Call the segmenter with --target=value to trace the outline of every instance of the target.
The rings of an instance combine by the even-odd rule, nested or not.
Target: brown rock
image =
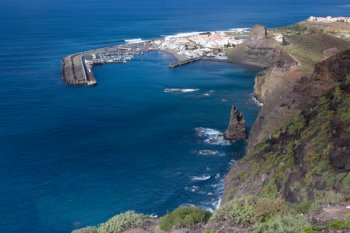
[[[262,40],[267,38],[267,28],[265,26],[261,25],[255,25],[257,26],[253,27],[250,33],[250,40],[253,41]]]
[[[237,110],[237,109],[234,105],[231,110],[230,120],[228,128],[225,133],[224,135],[225,139],[230,140],[235,140],[246,139],[247,137],[247,133],[245,120],[243,114]]]

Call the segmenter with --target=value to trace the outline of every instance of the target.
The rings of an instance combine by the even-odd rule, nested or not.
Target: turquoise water
[[[231,163],[243,155],[245,146],[243,141],[229,145],[224,141],[219,140],[210,145],[207,141],[226,129],[231,106],[235,103],[246,116],[248,127],[252,126],[259,110],[251,98],[255,72],[244,67],[223,63],[201,62],[171,70],[166,67],[174,59],[162,53],[152,53],[137,57],[130,63],[101,66],[95,68],[98,85],[92,88],[80,87],[70,87],[63,85],[60,74],[60,61],[64,55],[83,50],[122,43],[126,39],[139,38],[148,39],[181,32],[217,30],[239,27],[248,27],[260,22],[272,27],[293,23],[312,15],[348,15],[349,9],[344,2],[318,1],[317,6],[311,1],[266,1],[262,3],[255,1],[190,1],[115,1],[65,0],[61,1],[19,0],[2,0],[0,4],[0,110],[0,232],[22,232],[36,233],[53,232],[68,232],[74,228],[97,224],[120,212],[131,209],[148,214],[162,214],[182,204],[191,204],[214,210],[223,192],[222,180]],[[196,89],[188,93],[166,91],[174,88]],[[215,155],[204,155],[209,150]]]

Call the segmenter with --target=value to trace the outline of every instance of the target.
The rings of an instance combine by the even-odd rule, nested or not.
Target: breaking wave
[[[124,41],[128,44],[132,44],[146,42],[146,40],[142,40],[141,38],[136,38],[138,39],[128,39]]]
[[[208,176],[202,175],[204,176],[193,176],[189,178],[193,181],[205,181],[210,179],[211,177],[212,176]]]
[[[263,106],[263,103],[257,99],[255,95],[253,93],[251,96],[251,100],[257,105],[261,107]]]
[[[204,142],[207,144],[214,145],[222,145],[224,146],[231,145],[231,142],[227,140],[224,139],[224,137],[223,133],[215,129],[199,127],[197,128],[195,128],[196,133],[198,137],[204,138]]]
[[[199,91],[199,89],[194,89],[186,88],[180,89],[182,88],[166,88],[165,90],[164,88],[164,93],[189,93]]]

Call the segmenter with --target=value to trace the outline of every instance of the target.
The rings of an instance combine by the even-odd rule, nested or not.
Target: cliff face
[[[345,195],[350,194],[350,80],[350,49],[338,55],[330,58],[317,65],[308,85],[304,84],[296,88],[295,92],[299,92],[301,97],[308,96],[306,103],[302,108],[301,112],[281,127],[276,129],[267,137],[251,149],[248,155],[240,161],[235,163],[226,177],[225,184],[225,201],[247,195],[253,195],[266,198],[281,198],[287,201],[300,203],[305,201],[316,200],[324,201],[329,192],[334,190]]]
[[[257,75],[254,90],[256,96],[264,105],[256,121],[251,130],[248,145],[248,150],[251,149],[265,137],[271,134],[274,129],[280,127],[301,111],[316,98],[324,93],[329,89],[334,87],[335,83],[331,78],[325,77],[321,80],[311,77],[322,71],[316,67],[315,74],[311,75],[311,69],[313,69],[314,65],[329,57],[332,53],[326,51],[331,51],[340,53],[348,48],[350,43],[320,32],[305,32],[303,35],[298,33],[286,36],[289,43],[288,45],[279,44],[274,50],[273,62],[262,72]],[[318,67],[328,67],[332,70],[340,70],[337,65],[329,66],[325,66],[319,63]],[[345,53],[341,56],[346,56]]]

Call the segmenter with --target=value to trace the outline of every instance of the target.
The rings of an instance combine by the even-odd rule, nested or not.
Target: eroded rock
[[[243,114],[240,112],[238,110],[234,105],[231,110],[230,120],[229,125],[224,135],[225,139],[230,140],[235,140],[246,139],[247,137],[247,133],[245,120]]]

